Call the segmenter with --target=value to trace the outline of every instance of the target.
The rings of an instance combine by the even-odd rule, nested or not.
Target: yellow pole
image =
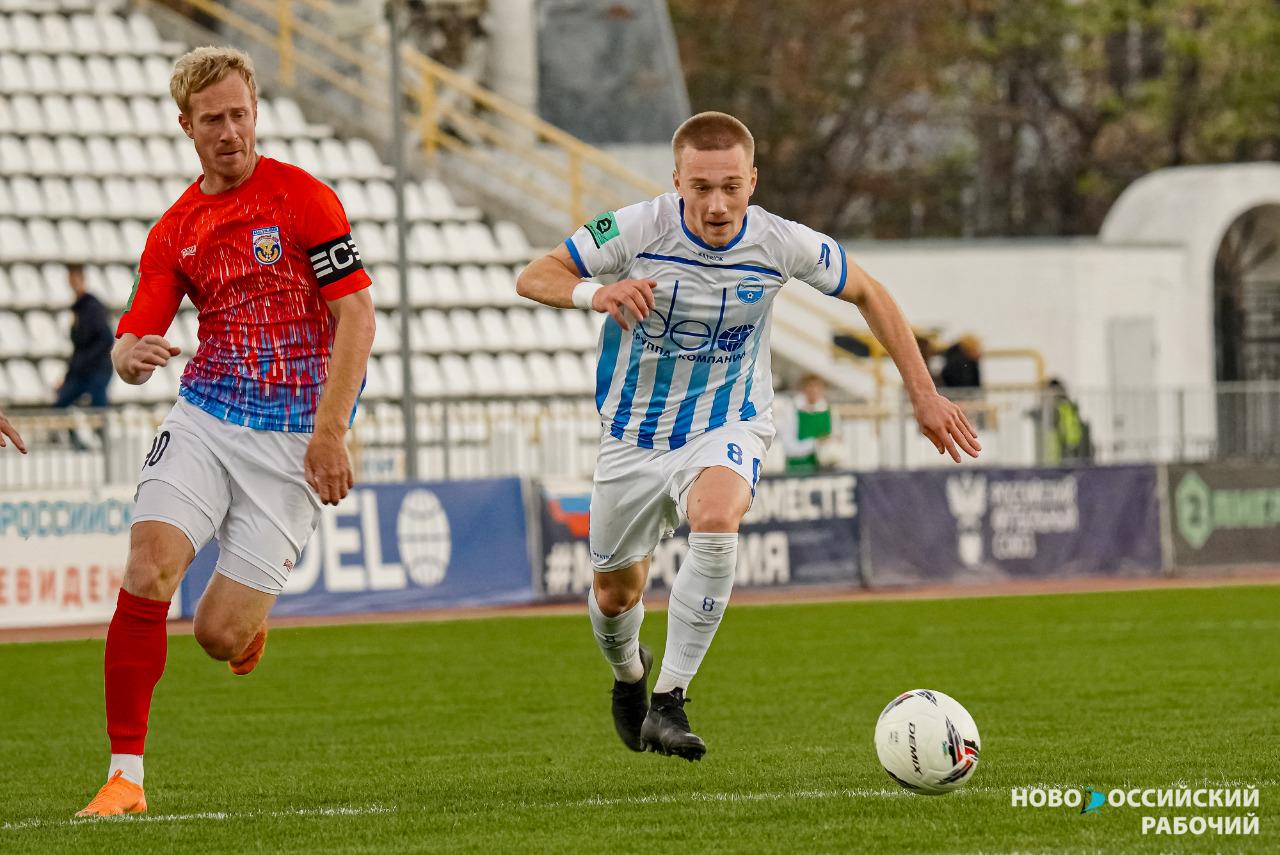
[[[429,73],[424,73],[419,99],[420,117],[420,132],[424,152],[428,160],[434,161],[437,155],[439,146],[439,116],[435,77]]]
[[[286,86],[292,87],[295,82],[295,72],[293,38],[293,17],[291,0],[276,0],[276,13],[278,29],[278,49],[281,78]]]

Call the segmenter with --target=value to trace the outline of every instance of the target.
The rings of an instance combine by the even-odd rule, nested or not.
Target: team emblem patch
[[[608,211],[597,216],[587,223],[586,227],[598,249],[610,240],[620,235],[620,231],[617,223],[616,212]]]
[[[759,276],[749,275],[740,280],[736,289],[737,298],[744,304],[753,304],[759,302],[764,294],[764,286],[763,281]]]
[[[282,248],[280,236],[280,230],[278,226],[271,226],[262,228],[254,229],[251,236],[254,256],[261,265],[273,265],[278,262],[282,254]]]

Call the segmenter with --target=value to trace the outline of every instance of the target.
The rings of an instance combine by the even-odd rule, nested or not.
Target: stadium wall
[[[815,476],[763,478],[741,532],[737,586],[799,592],[809,586],[877,589],[1051,579],[1150,578],[1223,566],[1274,564],[1280,552],[1280,465],[1195,464],[1022,469],[1007,468],[823,473]],[[581,600],[592,581],[588,534],[590,483],[537,484],[508,479],[382,484],[357,487],[339,506],[323,508],[317,533],[293,569],[275,615],[342,615]],[[132,505],[127,489],[94,493],[58,491],[10,495],[0,501],[0,628],[102,624],[109,619],[124,572]],[[183,581],[171,615],[190,617],[215,567],[216,544],[202,549]],[[650,586],[669,589],[687,548],[685,529],[661,544],[653,559]]]

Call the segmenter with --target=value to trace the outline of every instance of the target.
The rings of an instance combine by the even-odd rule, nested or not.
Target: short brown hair
[[[233,71],[240,75],[248,87],[251,99],[255,104],[257,100],[254,65],[249,55],[235,48],[205,46],[193,49],[177,60],[170,81],[170,93],[184,115],[188,115],[191,96],[221,81]]]
[[[722,151],[740,144],[744,149],[750,162],[754,162],[754,138],[744,123],[729,114],[713,111],[698,113],[683,122],[674,134],[672,142],[673,155],[678,163],[681,150],[688,147],[701,151]]]

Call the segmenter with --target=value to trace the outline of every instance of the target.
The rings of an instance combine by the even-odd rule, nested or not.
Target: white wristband
[[[593,308],[592,303],[595,293],[603,287],[601,284],[589,281],[581,281],[574,288],[572,294],[572,301],[575,307],[590,310]]]

